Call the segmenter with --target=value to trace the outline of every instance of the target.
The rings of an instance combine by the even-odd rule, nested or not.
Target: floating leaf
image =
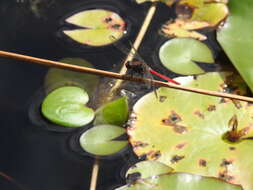
[[[169,6],[170,6],[176,2],[176,0],[137,0],[135,1],[139,4],[147,2],[160,2],[164,3]]]
[[[126,23],[119,15],[111,11],[102,9],[93,9],[91,10],[86,10],[73,15],[65,20],[66,22],[82,27],[81,29],[67,30],[63,31],[67,36],[80,43],[92,46],[102,46],[107,45],[113,42],[109,36],[113,36],[117,39],[120,39],[124,35]]]
[[[127,121],[128,117],[128,104],[127,97],[120,97],[122,98],[118,98],[118,99],[106,104],[99,108],[96,112],[96,118],[94,122],[95,125],[102,124],[109,124],[121,126],[122,125]]]
[[[114,190],[169,190],[242,190],[242,188],[238,185],[233,185],[214,178],[206,177],[195,175],[184,173],[175,173],[173,174],[160,175],[160,176],[154,178],[154,177],[143,179],[138,180],[133,183],[134,184],[124,186],[116,189]]]
[[[78,87],[61,87],[51,92],[44,100],[42,104],[42,113],[44,117],[45,117],[52,122],[66,127],[80,127],[85,125],[92,121],[94,117],[94,113],[93,110],[85,106],[89,99],[88,98],[88,94],[82,89]]]
[[[173,170],[173,169],[166,165],[160,162],[156,161],[142,161],[130,167],[126,174],[126,176],[130,176],[132,174],[136,173],[140,173],[140,178],[146,178],[154,176],[158,176],[158,175],[171,173]]]
[[[217,37],[219,42],[229,58],[245,80],[253,92],[252,62],[253,58],[252,50],[253,48],[253,40],[252,36],[253,26],[252,20],[253,16],[252,5],[253,7],[253,0],[245,0],[241,1],[231,0],[229,3],[230,14],[225,24],[217,33]]]
[[[204,70],[203,70],[194,62],[213,63],[214,61],[211,50],[203,43],[193,39],[187,38],[177,38],[168,41],[164,43],[161,47],[159,51],[159,56],[162,63],[165,67],[174,72],[179,74],[188,75],[199,74],[204,73]]]
[[[203,95],[166,88],[161,88],[157,91],[159,98],[158,100],[153,92],[143,97],[134,105],[131,126],[127,129],[134,152],[139,156],[145,156],[150,160],[156,160],[161,162],[167,164],[178,172],[187,172],[205,176],[210,176],[219,178],[235,184],[242,184],[245,189],[249,190],[253,189],[253,183],[252,179],[253,173],[253,153],[252,149],[253,143],[251,139],[253,136],[253,107],[250,103]],[[231,84],[224,83],[236,77],[227,73],[209,73],[196,77],[181,77],[178,81],[182,85],[216,91],[229,91]],[[234,92],[238,92],[239,88],[233,87]],[[140,144],[146,144],[146,146],[137,146]]]
[[[105,124],[106,125],[99,125],[92,128],[87,131],[81,135],[80,140],[80,144],[81,146],[85,151],[95,155],[102,156],[111,155],[116,153],[123,149],[128,144],[128,140],[117,140],[116,138],[123,135],[126,132],[125,129],[117,126]]]
[[[195,31],[193,30],[196,30],[204,28],[208,26],[209,25],[207,22],[193,21],[186,21],[178,19],[176,19],[173,23],[170,21],[163,25],[162,29],[161,30],[162,34],[169,37],[186,37],[193,38],[199,40],[205,40],[207,39],[206,36]]]
[[[77,86],[82,88],[88,92],[90,94],[91,94],[98,83],[98,77],[94,75],[86,74],[67,70],[55,68],[50,68],[47,73],[44,82],[45,89],[47,93],[48,93],[57,88],[64,86]],[[80,58],[65,58],[60,60],[60,62],[68,63],[69,64],[93,68],[93,66],[85,60]]]
[[[209,27],[216,27],[220,23],[225,20],[228,14],[228,9],[226,4],[227,2],[223,0],[182,0],[177,3],[176,8],[177,18],[174,23],[168,22],[163,26],[161,30],[164,35],[170,37],[187,37],[194,38],[200,40],[207,40],[206,36],[193,30],[197,30]]]

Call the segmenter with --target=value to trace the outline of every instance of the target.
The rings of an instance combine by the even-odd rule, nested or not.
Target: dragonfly
[[[113,45],[123,53],[126,55],[130,54],[134,58],[130,61],[126,61],[125,65],[127,69],[127,73],[133,76],[133,75],[137,74],[136,75],[142,76],[142,78],[149,79],[150,81],[149,85],[147,86],[154,88],[152,84],[153,79],[154,81],[152,74],[169,82],[179,85],[180,83],[172,79],[157,72],[147,65],[143,58],[139,55],[137,51],[131,43],[130,44],[132,48],[133,51],[131,51],[127,48],[121,43],[117,41],[117,39],[113,36],[110,36],[111,40],[118,43],[114,43]]]

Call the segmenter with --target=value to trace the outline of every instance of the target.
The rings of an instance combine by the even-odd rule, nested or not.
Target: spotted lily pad
[[[214,61],[211,50],[203,43],[193,39],[187,38],[175,38],[164,43],[161,47],[159,51],[159,56],[162,63],[165,67],[172,71],[176,73],[185,75],[200,74],[206,72],[198,66],[194,61],[198,62],[209,63],[214,63]]]
[[[253,85],[252,64],[253,56],[252,52],[253,46],[253,36],[252,38],[253,25],[252,21],[253,15],[252,7],[253,7],[253,0],[242,0],[244,1],[231,0],[228,5],[230,10],[230,14],[225,24],[220,29],[217,33],[217,38],[222,47],[236,68],[240,73],[247,83],[253,92]]]
[[[93,91],[96,87],[98,83],[98,77],[94,75],[86,74],[62,69],[54,68],[50,68],[47,73],[44,82],[45,89],[47,93],[48,93],[57,88],[64,86],[77,86],[82,88],[86,91],[91,95]],[[93,68],[93,67],[90,63],[83,59],[79,58],[65,58],[60,60],[60,62],[66,63],[74,65],[82,66],[86,67]]]
[[[199,40],[206,40],[207,38],[206,36],[198,32],[194,31],[195,30],[202,29],[206,27],[208,27],[209,24],[206,22],[202,21],[185,21],[180,19],[176,19],[174,22],[169,21],[163,25],[161,30],[162,34],[168,37],[186,37],[193,38]]]
[[[128,145],[128,141],[126,140],[117,140],[117,137],[122,136],[126,131],[124,128],[112,125],[105,124],[103,125],[98,125],[94,127],[93,127],[81,135],[80,140],[80,144],[81,146],[85,151],[95,155],[101,156],[105,156],[114,154],[118,152]]]
[[[206,36],[194,30],[206,28],[214,28],[218,26],[221,22],[225,20],[228,14],[227,1],[223,0],[182,0],[177,3],[176,7],[177,19],[173,22],[168,22],[164,24],[161,30],[164,35],[170,37],[187,37],[194,38],[200,40],[207,40]]]
[[[95,125],[102,124],[109,124],[121,126],[122,125],[127,121],[128,117],[128,104],[127,97],[121,97],[111,102],[106,104],[99,108],[96,112],[96,118],[94,122]]]
[[[43,116],[52,122],[66,127],[80,127],[85,125],[89,123],[93,120],[94,116],[94,112],[92,109],[85,106],[89,99],[88,94],[82,89],[78,87],[73,87],[69,86],[71,87],[62,87],[57,89],[53,91],[49,94],[47,95],[42,104],[42,108],[41,108]]]
[[[238,185],[233,185],[214,178],[206,177],[195,175],[184,173],[171,173],[173,174],[160,175],[160,176],[143,179],[140,179],[132,183],[122,187],[115,189],[116,190],[170,190],[242,190],[242,188]]]
[[[252,179],[253,173],[253,153],[252,149],[253,143],[252,139],[253,135],[253,105],[246,102],[234,101],[227,99],[203,95],[166,88],[161,88],[157,91],[159,98],[157,99],[154,93],[150,93],[141,98],[134,106],[132,117],[128,131],[134,152],[139,156],[145,156],[150,160],[156,160],[166,164],[173,168],[177,172],[187,172],[205,176],[210,176],[219,178],[235,184],[241,184],[245,190],[249,190],[253,189],[253,183]],[[177,80],[182,85],[217,91],[231,91],[237,92],[241,89],[235,86],[231,87],[232,81],[236,77],[228,73],[209,73],[195,77],[182,77]],[[231,84],[226,84],[229,80]]]
[[[108,10],[102,9],[93,9],[89,10],[86,10],[73,15],[65,20],[67,22],[80,27],[79,29],[67,30],[63,31],[67,36],[80,43],[91,46],[103,46],[108,44],[113,43],[110,36],[114,36],[114,38],[119,39],[124,35],[126,22],[116,13]]]
[[[129,168],[126,174],[127,178],[128,177],[132,175],[137,173],[139,174],[139,178],[146,178],[154,176],[158,176],[158,175],[171,173],[173,170],[173,169],[166,165],[160,162],[156,161],[141,161],[134,165]]]

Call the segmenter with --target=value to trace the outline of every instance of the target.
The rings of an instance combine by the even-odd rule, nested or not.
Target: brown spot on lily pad
[[[229,150],[233,151],[237,149],[234,147],[229,147]]]
[[[159,151],[151,151],[147,153],[147,155],[148,159],[155,160],[156,160],[161,156],[161,152]]]
[[[211,112],[211,111],[215,111],[216,110],[216,106],[214,105],[209,105],[207,109],[207,110]]]
[[[234,176],[228,174],[228,172],[226,168],[225,170],[224,170],[220,172],[219,172],[218,176],[219,178],[228,182],[232,182],[235,178]]]
[[[173,110],[167,119],[163,119],[162,122],[164,125],[174,125],[183,120],[181,118],[179,115],[180,114],[178,114],[174,111]]]
[[[159,96],[159,100],[160,102],[164,102],[167,98],[167,96]]]
[[[199,166],[202,167],[206,167],[207,165],[207,161],[204,159],[200,159],[199,162]]]
[[[133,149],[138,149],[136,148],[144,147],[148,146],[148,143],[146,143],[139,141],[136,141],[132,142]]]
[[[174,155],[171,159],[172,160],[170,160],[172,164],[176,163],[181,160],[185,158],[185,156]]]
[[[220,165],[221,167],[225,167],[232,164],[233,162],[234,161],[230,160],[223,159],[221,164]]]
[[[176,149],[181,149],[185,147],[188,143],[186,142],[184,142],[176,145]]]
[[[236,108],[238,109],[242,108],[241,102],[237,100],[232,99],[232,101]]]
[[[199,111],[195,111],[194,114],[202,119],[204,119],[205,118],[203,113],[202,113]]]

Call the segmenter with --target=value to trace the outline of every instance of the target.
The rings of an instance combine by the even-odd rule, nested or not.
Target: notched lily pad
[[[128,141],[126,140],[117,140],[117,137],[122,136],[126,131],[125,129],[117,126],[105,124],[103,125],[98,125],[94,127],[93,127],[84,133],[80,136],[80,144],[83,149],[84,150],[89,153],[94,155],[101,156],[105,156],[114,154],[118,152],[128,145]]]
[[[116,190],[150,190],[173,190],[204,190],[202,189],[209,190],[242,190],[242,187],[238,185],[233,185],[217,179],[213,178],[200,176],[191,174],[183,173],[171,173],[173,174],[160,175],[160,176],[142,179],[140,179],[132,183],[122,187],[115,189]]]
[[[120,39],[124,35],[125,31],[126,24],[124,20],[116,13],[108,10],[102,9],[93,9],[91,10],[86,10],[78,13],[66,19],[66,22],[80,27],[79,29],[69,30],[65,30],[63,31],[67,36],[80,43],[91,46],[102,46],[107,45],[113,43],[110,36],[114,36],[115,39]]]
[[[164,35],[170,37],[187,37],[194,38],[199,40],[203,40],[207,39],[205,35],[195,31],[200,29],[207,28],[214,28],[218,26],[221,22],[225,20],[229,12],[225,1],[205,0],[182,0],[177,3],[176,7],[177,19],[173,22],[168,22],[164,24],[161,30]]]
[[[156,161],[141,161],[134,165],[129,168],[126,174],[126,176],[127,178],[132,175],[136,173],[138,173],[141,175],[138,177],[142,178],[146,178],[154,176],[158,176],[158,175],[171,173],[173,170],[173,169],[166,165],[160,162]]]
[[[161,47],[159,51],[159,57],[163,65],[170,70],[176,73],[184,75],[203,74],[205,71],[196,64],[195,62],[200,62],[209,64],[214,62],[213,56],[211,50],[203,43],[193,39],[187,38],[175,38],[164,43]]]
[[[253,184],[252,180],[253,172],[253,164],[251,147],[253,146],[253,109],[252,105],[246,102],[238,101],[234,101],[227,99],[203,95],[166,88],[160,88],[157,92],[159,97],[160,95],[167,98],[162,102],[157,99],[154,93],[147,94],[136,103],[133,108],[133,114],[132,125],[127,129],[134,152],[139,156],[146,155],[147,160],[157,160],[172,167],[177,172],[187,172],[205,176],[210,176],[219,178],[234,184],[242,184],[243,188],[247,190],[253,189]],[[180,77],[177,81],[186,86],[216,91],[228,91],[230,84],[224,84],[229,79],[237,78],[229,73],[209,73],[195,77]],[[134,147],[136,142],[140,142],[147,145],[143,146]],[[159,158],[153,156],[153,152],[160,152]],[[234,86],[234,92],[238,92],[240,88]],[[152,109],[152,115],[149,114]]]
[[[66,127],[80,127],[85,125],[89,123],[93,120],[94,116],[94,112],[92,109],[85,106],[89,99],[88,94],[82,89],[78,87],[62,87],[53,91],[49,94],[47,95],[42,104],[41,109],[43,116],[52,122]]]
[[[98,83],[98,77],[94,75],[86,74],[67,70],[55,68],[50,68],[47,73],[44,80],[44,85],[46,92],[47,93],[48,93],[57,88],[64,86],[77,86],[82,88],[86,91],[91,95],[93,91],[96,87]],[[79,58],[65,58],[60,60],[60,62],[66,63],[74,65],[82,66],[86,67],[93,68],[93,67],[90,63],[83,59]]]
[[[103,124],[109,124],[121,126],[127,121],[128,117],[128,102],[127,97],[121,97],[111,102],[106,104],[99,108],[96,112],[96,118],[94,122],[94,125]]]

